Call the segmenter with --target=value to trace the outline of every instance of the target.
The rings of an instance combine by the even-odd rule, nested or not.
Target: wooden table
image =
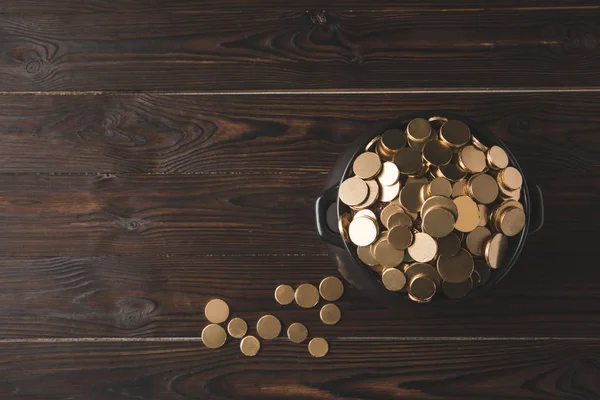
[[[600,183],[600,4],[591,0],[421,1],[308,0],[301,3],[279,0],[234,1],[3,0],[0,5],[0,355],[0,399],[141,400],[220,399],[378,399],[599,399],[600,395],[600,271],[598,264]],[[408,112],[440,108],[468,116],[488,127],[511,147],[530,181],[539,184],[545,195],[546,226],[530,238],[514,271],[490,294],[458,307],[396,307],[395,313],[374,303],[351,287],[340,302],[344,320],[333,327],[320,323],[317,311],[278,306],[271,295],[276,284],[314,283],[337,272],[314,228],[313,204],[335,159],[354,138]],[[264,344],[259,357],[243,357],[235,339],[216,351],[201,344],[204,304],[213,296],[227,300],[234,314],[249,321],[252,332],[260,315],[273,312],[285,325],[298,320],[331,342],[331,353],[323,359],[310,358],[305,346],[281,338]]]

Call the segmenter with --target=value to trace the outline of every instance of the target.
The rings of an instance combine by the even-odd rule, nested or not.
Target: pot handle
[[[531,219],[530,226],[528,231],[528,235],[534,234],[541,229],[544,223],[545,217],[543,195],[541,189],[538,185],[533,185],[530,187],[531,205],[530,209],[531,211]]]
[[[328,243],[344,249],[344,243],[341,235],[331,230],[327,222],[327,211],[329,207],[337,201],[339,185],[334,185],[325,191],[316,201],[315,206],[317,231],[320,237]]]

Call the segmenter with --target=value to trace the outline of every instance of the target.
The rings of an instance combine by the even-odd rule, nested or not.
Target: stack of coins
[[[339,217],[339,229],[343,238],[355,245],[358,258],[381,279],[382,284],[387,290],[406,293],[409,298],[420,303],[428,303],[439,292],[452,299],[466,296],[473,288],[486,284],[494,270],[501,267],[508,245],[508,238],[516,235],[523,230],[526,218],[523,205],[519,201],[523,180],[519,171],[510,165],[506,152],[499,146],[488,147],[471,134],[469,126],[461,121],[434,116],[429,119],[415,118],[402,127],[389,129],[369,142],[364,151],[355,158],[351,175],[340,184],[339,199],[349,208]]]

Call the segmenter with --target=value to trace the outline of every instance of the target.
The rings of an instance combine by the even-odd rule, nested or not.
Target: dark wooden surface
[[[157,399],[326,399],[600,399],[600,270],[596,268],[600,194],[600,73],[600,4],[586,0],[506,1],[309,1],[298,4],[278,0],[238,1],[7,0],[0,3],[0,353],[0,399],[36,400]],[[456,306],[438,307],[399,304],[387,309],[350,286],[339,303],[343,321],[333,327],[320,323],[317,310],[278,306],[271,295],[278,284],[316,283],[337,271],[313,225],[313,205],[336,158],[358,135],[379,130],[391,120],[411,111],[441,109],[469,116],[498,135],[514,151],[530,183],[539,184],[545,195],[546,225],[529,239],[515,269],[491,293]],[[246,318],[253,333],[259,316],[272,312],[286,325],[298,320],[331,342],[331,353],[324,359],[310,358],[305,345],[295,345],[282,338],[267,343],[255,359],[242,356],[234,339],[218,350],[203,348],[199,335],[206,323],[202,307],[213,296],[227,300],[234,316]]]

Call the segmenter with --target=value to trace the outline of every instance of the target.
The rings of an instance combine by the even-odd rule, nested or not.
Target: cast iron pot
[[[426,119],[434,115],[438,115],[465,122],[470,128],[473,135],[486,146],[498,145],[506,151],[511,165],[518,169],[523,177],[521,199],[526,215],[525,227],[521,233],[509,239],[509,246],[503,264],[498,270],[494,271],[490,280],[461,299],[449,299],[436,295],[430,304],[458,302],[489,290],[505,277],[515,264],[524,246],[527,237],[540,229],[544,221],[544,210],[542,193],[538,185],[528,185],[525,175],[514,156],[502,141],[495,137],[490,131],[467,118],[442,111],[428,111],[415,113],[393,121],[379,133],[368,133],[359,138],[341,155],[328,175],[323,193],[316,201],[316,223],[318,232],[322,239],[328,243],[329,253],[334,259],[340,272],[348,282],[374,299],[393,307],[403,300],[413,303],[404,293],[392,292],[385,289],[374,273],[361,262],[356,254],[356,247],[351,243],[345,242],[335,228],[340,215],[350,209],[340,201],[338,193],[341,182],[351,174],[353,159],[363,152],[367,143],[376,136],[393,127],[405,126],[411,119],[420,117]],[[328,209],[330,218],[328,223]]]

